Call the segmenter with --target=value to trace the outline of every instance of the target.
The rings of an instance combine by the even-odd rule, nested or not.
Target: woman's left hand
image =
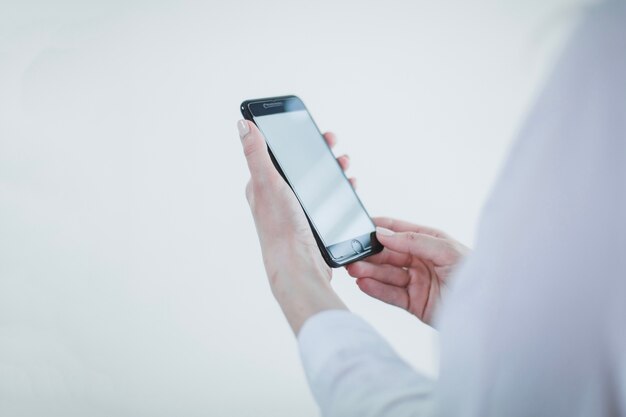
[[[261,133],[254,124],[245,120],[239,120],[238,128],[251,177],[246,187],[246,194],[254,219],[261,246],[264,264],[273,294],[279,303],[293,330],[296,334],[306,319],[318,312],[329,309],[345,309],[346,307],[330,286],[331,270],[323,260],[306,217],[292,190],[273,165],[268,152],[266,143]],[[335,142],[333,134],[325,134],[325,140],[332,146]],[[344,169],[348,165],[346,156],[337,159]]]

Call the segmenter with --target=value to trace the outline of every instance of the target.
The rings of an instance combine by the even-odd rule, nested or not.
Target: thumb
[[[415,232],[395,232],[382,227],[376,227],[376,237],[382,245],[390,250],[401,253],[405,253],[420,259],[429,261],[438,266],[449,265],[458,261],[460,254],[449,241],[426,234]]]
[[[268,152],[267,145],[262,134],[258,129],[255,124],[245,120],[240,120],[237,125],[245,156],[252,179],[266,180],[278,174],[271,160]]]

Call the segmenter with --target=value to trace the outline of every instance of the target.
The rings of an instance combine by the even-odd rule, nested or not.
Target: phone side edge
[[[340,268],[342,265],[334,261],[329,252],[323,243],[316,229],[307,215],[299,200],[297,201],[300,205],[312,231],[317,245],[324,260],[329,267],[334,268]],[[283,98],[290,98],[294,97],[300,99],[294,95],[290,95],[288,96],[259,99],[246,100],[241,103],[240,108],[243,117],[256,125],[254,121],[253,116],[249,109],[249,104],[255,102]],[[292,190],[293,193],[293,188],[287,179],[282,169],[273,154],[268,144],[267,149],[274,166],[281,176]]]

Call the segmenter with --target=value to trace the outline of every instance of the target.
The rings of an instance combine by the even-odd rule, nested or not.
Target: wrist
[[[330,269],[326,266],[318,253],[314,254],[321,259],[310,255],[306,258],[294,256],[292,251],[292,256],[284,258],[286,262],[278,268],[266,264],[267,271],[271,289],[274,296],[281,308],[294,332],[298,333],[303,323],[310,317],[322,311],[337,309],[347,309],[345,305],[334,291],[330,283],[331,273]]]
[[[283,286],[297,286],[303,281],[308,284],[313,283],[328,284],[333,274],[322,258],[316,245],[304,245],[298,242],[282,241],[279,244],[262,246],[263,260],[270,284],[273,289]]]
[[[310,270],[306,272],[300,271],[290,272],[286,270],[282,270],[270,276],[270,285],[273,295],[281,305],[292,300],[297,301],[303,301],[323,295],[335,294],[330,284],[329,278]]]

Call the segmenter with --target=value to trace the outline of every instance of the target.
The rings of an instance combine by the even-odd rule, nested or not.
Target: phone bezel
[[[288,184],[296,196],[303,210],[311,228],[321,253],[325,261],[330,267],[337,268],[365,258],[381,251],[383,248],[376,238],[375,231],[364,235],[358,236],[336,244],[326,246],[308,213],[283,171],[273,154],[270,146],[266,142],[271,159],[275,167]],[[335,157],[310,113],[300,98],[294,95],[247,100],[242,103],[240,109],[244,118],[256,124],[254,117],[299,110],[307,111],[320,136],[320,140],[326,145],[331,156],[335,161]],[[365,214],[372,220],[355,191],[351,189]],[[349,181],[338,162],[336,162],[345,180]],[[362,252],[354,249],[356,244],[363,248]]]

